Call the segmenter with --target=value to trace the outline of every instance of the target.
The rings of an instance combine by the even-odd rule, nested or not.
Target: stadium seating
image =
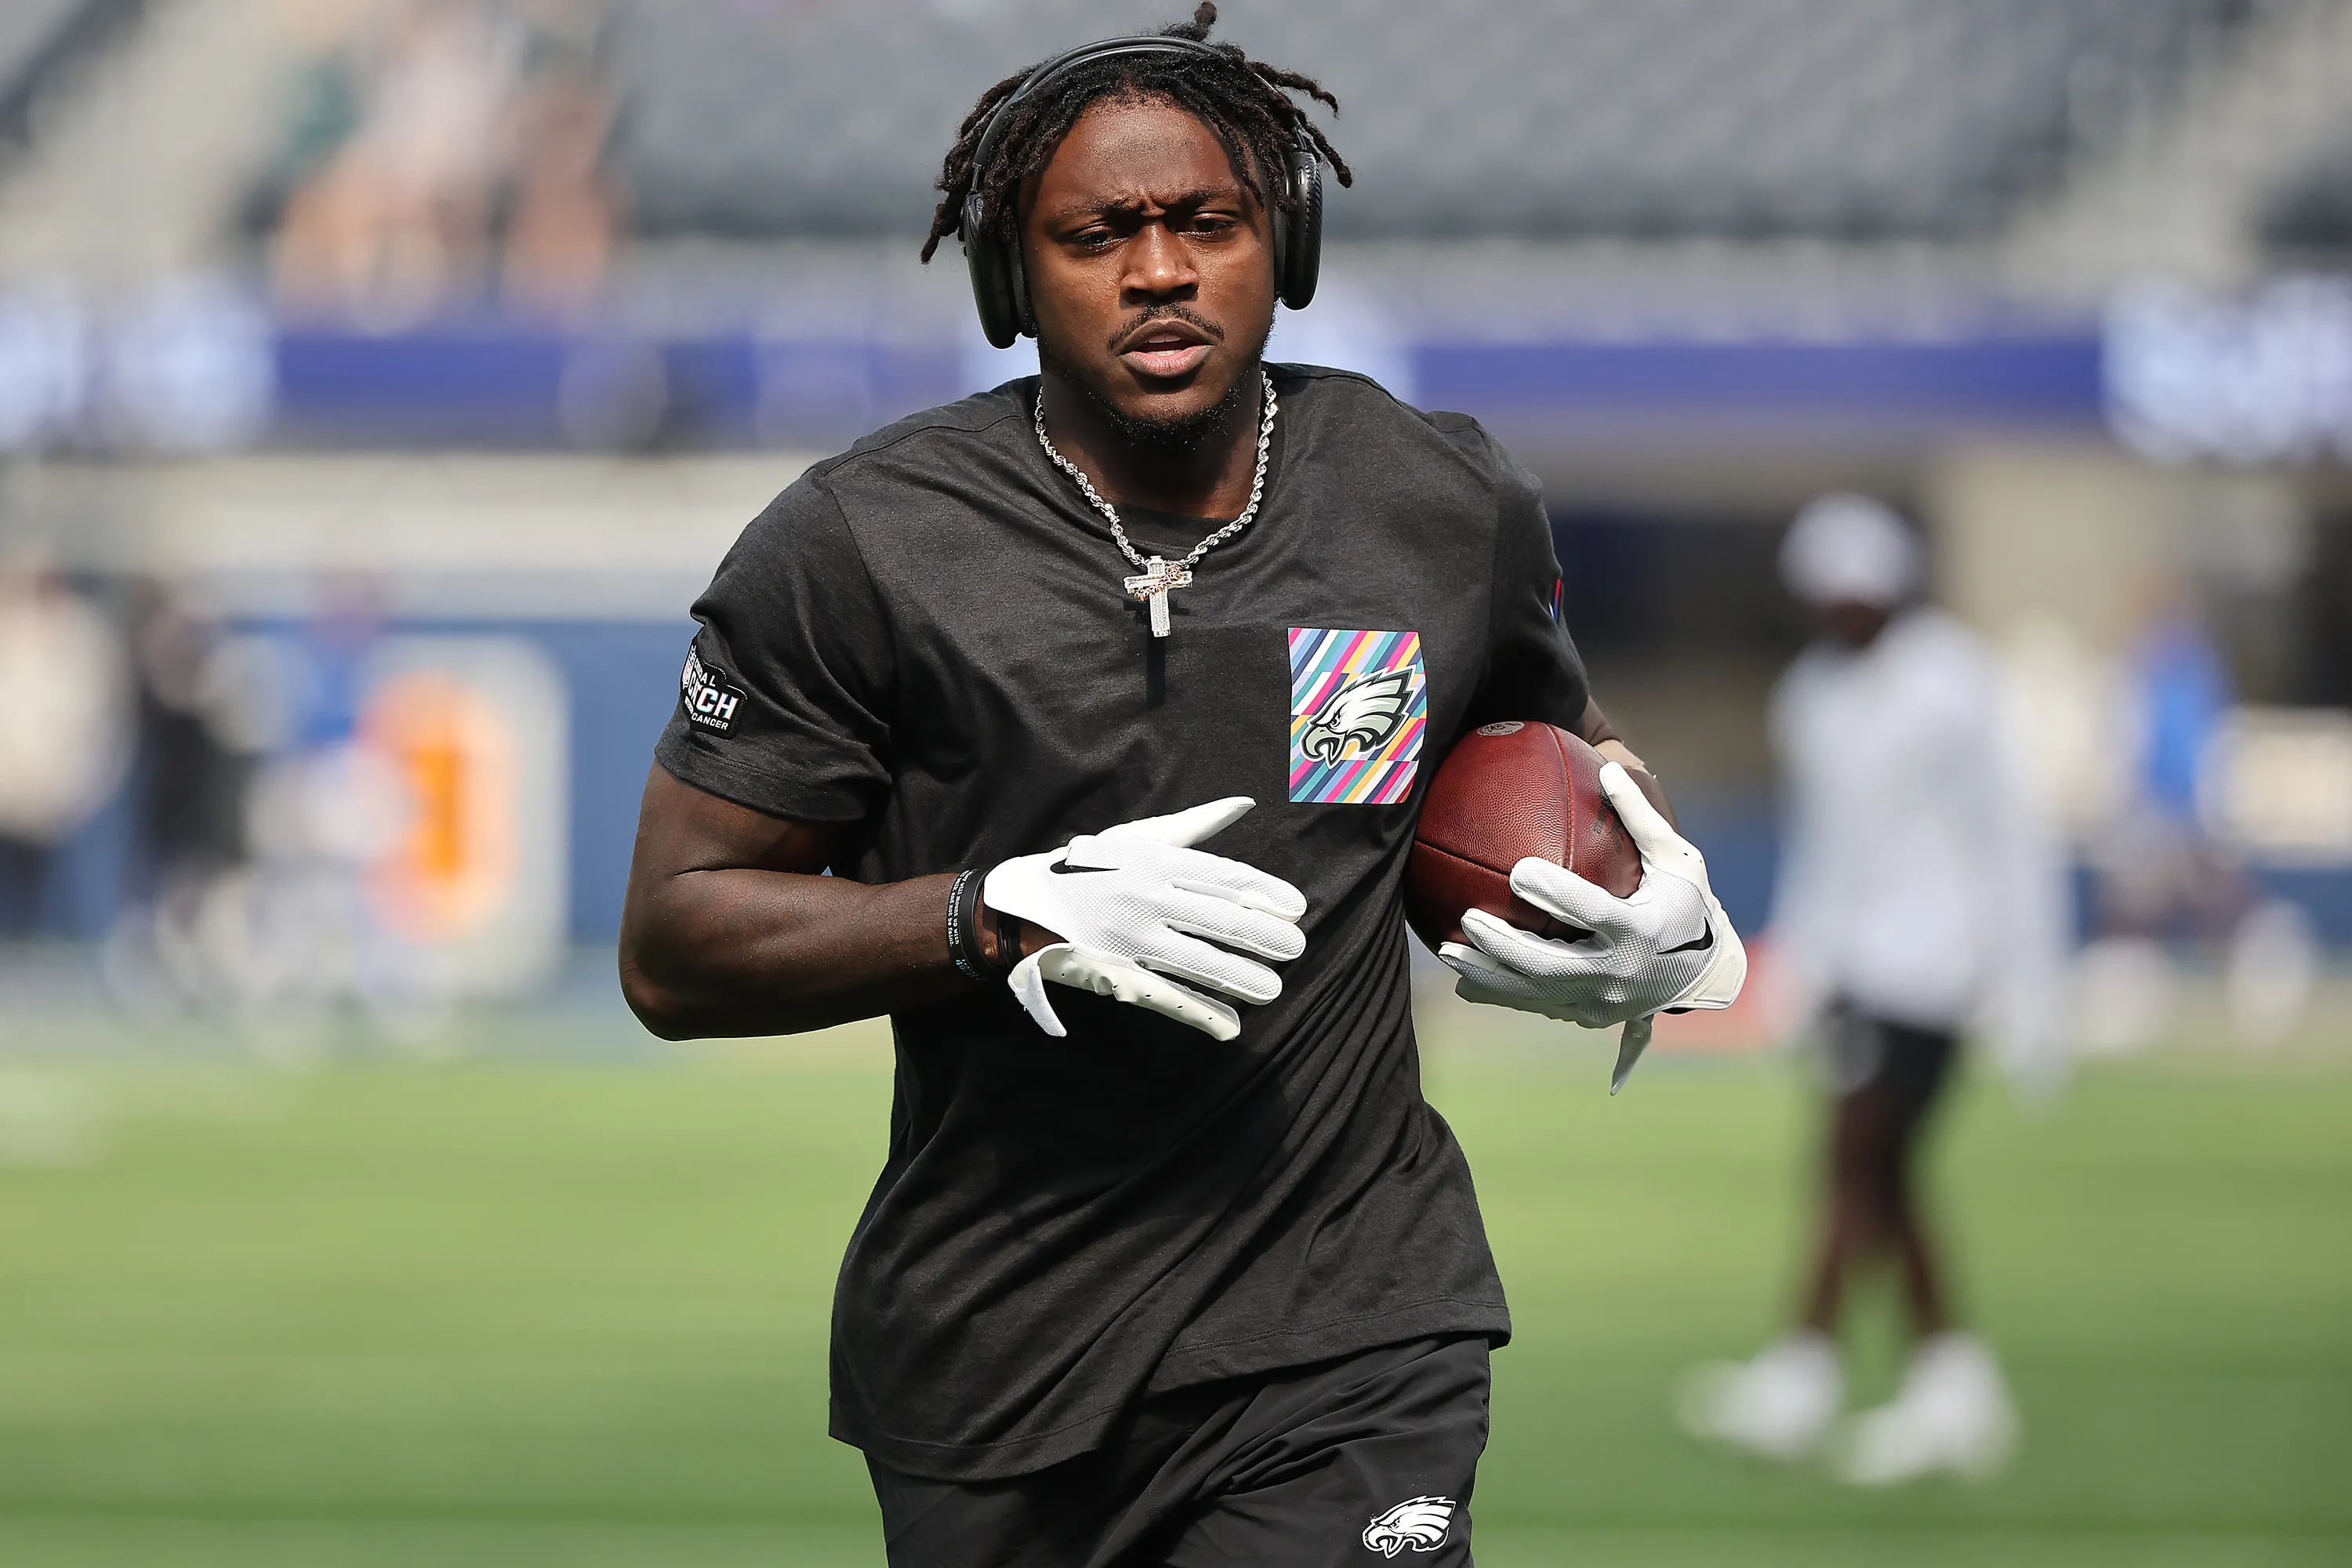
[[[8,0],[0,6],[0,139],[16,140],[24,136],[32,102],[49,77],[127,14],[139,8],[131,0]]]
[[[2267,245],[2291,257],[2305,258],[2323,257],[2340,258],[2352,254],[2352,122],[2348,122],[2329,144],[2295,172],[2272,196],[2263,216],[2262,233]]]
[[[2063,161],[2164,99],[2189,64],[2227,40],[2255,8],[2248,0],[1552,0],[1549,5],[1470,5],[1409,0],[1329,0],[1311,5],[1231,0],[1220,35],[1321,78],[1346,105],[1335,133],[1368,198],[1334,205],[1334,232],[1351,237],[1793,235],[1935,237],[1982,232],[2060,173]],[[614,151],[645,233],[828,236],[899,233],[928,203],[940,153],[977,92],[1007,69],[1081,38],[1164,23],[1185,6],[1084,4],[1077,0],[950,0],[887,8],[843,1],[627,0],[617,18],[610,63],[629,109]]]

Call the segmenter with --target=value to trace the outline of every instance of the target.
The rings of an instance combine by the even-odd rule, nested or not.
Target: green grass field
[[[11,1567],[331,1568],[335,1565],[878,1565],[878,1536],[858,1457],[823,1436],[825,1309],[839,1250],[880,1155],[888,1085],[880,1053],[839,1039],[675,1061],[358,1064],[290,1071],[143,1051],[79,1067],[52,1048],[1,1066],[0,1268],[0,1563]],[[1485,1568],[1543,1564],[2317,1564],[2352,1562],[2352,1062],[2308,1054],[2261,1062],[2182,1058],[2093,1071],[2053,1113],[2025,1113],[1987,1085],[1956,1100],[1938,1155],[1949,1225],[1965,1242],[1967,1297],[2009,1357],[2029,1426],[2022,1460],[1998,1482],[1856,1496],[1811,1473],[1756,1469],[1683,1443],[1665,1414],[1672,1380],[1693,1359],[1753,1348],[1789,1288],[1809,1110],[1785,1064],[1658,1062],[1612,1102],[1592,1050],[1557,1058],[1437,1054],[1431,1089],[1470,1150],[1521,1332],[1496,1362],[1496,1427],[1476,1503]],[[1877,1301],[1856,1340],[1865,1396],[1886,1389],[1893,1341]]]

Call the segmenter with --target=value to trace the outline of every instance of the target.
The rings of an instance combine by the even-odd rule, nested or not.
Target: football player
[[[1060,56],[984,93],[946,159],[929,243],[960,237],[991,337],[1034,334],[1043,374],[905,419],[810,469],[748,528],[694,609],[700,625],[645,795],[620,958],[630,1004],[662,1036],[767,1034],[890,1014],[898,1062],[888,1157],[845,1258],[834,1312],[832,1432],[866,1455],[895,1563],[1353,1563],[1410,1549],[1433,1566],[1468,1562],[1468,1502],[1486,1430],[1488,1352],[1511,1329],[1461,1149],[1420,1090],[1399,883],[1428,772],[1466,727],[1510,717],[1573,728],[1612,757],[1608,787],[1644,847],[1648,881],[1622,901],[1539,862],[1521,867],[1520,893],[1598,934],[1571,947],[1488,922],[1450,956],[1474,994],[1603,1026],[1730,1002],[1745,963],[1696,858],[1637,788],[1556,614],[1559,573],[1536,483],[1469,417],[1412,410],[1360,375],[1262,360],[1277,302],[1307,303],[1319,237],[1321,168],[1348,169],[1291,94],[1337,105],[1315,81],[1210,42],[1209,5],[1189,24]]]
[[[1958,621],[1919,601],[1919,553],[1906,525],[1879,501],[1836,493],[1810,503],[1792,525],[1781,554],[1787,585],[1813,613],[1819,634],[1775,690],[1771,725],[1790,810],[1772,929],[1828,1079],[1827,1175],[1821,1224],[1796,1329],[1747,1363],[1701,1369],[1684,1390],[1683,1418],[1696,1433],[1779,1459],[1804,1458],[1832,1436],[1844,1392],[1834,1338],[1851,1279],[1873,1264],[1891,1263],[1900,1281],[1916,1342],[1902,1389],[1890,1405],[1857,1418],[1834,1447],[1833,1464],[1849,1481],[1885,1486],[1945,1471],[1982,1476],[2001,1465],[2014,1441],[2017,1417],[1992,1350],[1960,1324],[1948,1297],[1945,1258],[1917,1192],[1921,1141],[1967,1028],[1985,1021],[2009,1068],[2030,1086],[2047,1087],[2061,1062],[2054,1028],[2063,942],[2061,868],[2002,734],[1999,685],[1991,653]]]

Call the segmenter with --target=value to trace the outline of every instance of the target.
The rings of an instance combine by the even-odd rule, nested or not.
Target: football
[[[1617,897],[1628,896],[1640,886],[1640,852],[1601,791],[1599,775],[1604,760],[1581,739],[1547,723],[1507,721],[1480,726],[1459,741],[1430,783],[1406,868],[1404,889],[1408,921],[1433,952],[1444,942],[1463,942],[1461,917],[1467,909],[1478,908],[1535,934],[1570,941],[1585,934],[1520,901],[1509,889],[1509,870],[1520,858],[1540,857],[1585,877]]]

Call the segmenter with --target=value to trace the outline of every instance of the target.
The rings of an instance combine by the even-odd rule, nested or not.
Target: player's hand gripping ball
[[[1538,936],[1564,939],[1586,934],[1513,893],[1512,870],[1521,859],[1534,858],[1574,872],[1618,898],[1633,894],[1643,876],[1640,853],[1600,787],[1603,759],[1581,739],[1544,722],[1505,721],[1483,725],[1459,740],[1430,783],[1411,848],[1404,889],[1408,922],[1432,952],[1467,942],[1461,917],[1475,909]]]
[[[1458,938],[1440,942],[1438,955],[1462,976],[1456,990],[1466,1000],[1506,1005],[1590,1027],[1625,1025],[1611,1092],[1621,1087],[1648,1043],[1658,1011],[1723,1008],[1736,999],[1747,973],[1744,949],[1709,886],[1703,858],[1649,802],[1621,764],[1602,761],[1580,741],[1546,726],[1486,726],[1465,740],[1433,782],[1431,805],[1444,792],[1444,810],[1419,831],[1408,874],[1409,909],[1417,897],[1427,917],[1414,921],[1425,938],[1444,912],[1458,909]],[[1509,919],[1477,905],[1476,894],[1493,899],[1491,883],[1473,879],[1468,907],[1456,900],[1465,858],[1492,874],[1498,840],[1507,847],[1531,825],[1535,852],[1508,863]],[[1473,741],[1515,740],[1533,729],[1542,733],[1500,763],[1473,752],[1457,796],[1447,783],[1464,749]],[[1634,883],[1628,890],[1623,854],[1633,850]]]

